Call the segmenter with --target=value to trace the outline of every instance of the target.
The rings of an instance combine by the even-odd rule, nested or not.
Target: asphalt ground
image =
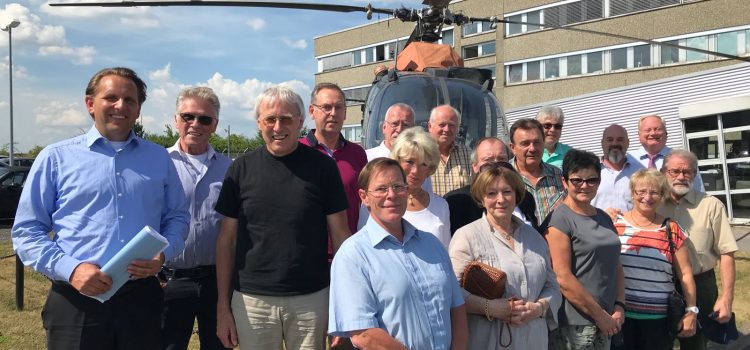
[[[741,350],[750,349],[750,329],[742,329],[740,331],[742,335],[737,341],[725,346],[709,342],[708,349],[715,350]],[[750,253],[750,225],[738,225],[733,227],[733,232],[737,240],[740,251]],[[7,222],[0,222],[0,240],[10,239],[10,229],[11,223]]]

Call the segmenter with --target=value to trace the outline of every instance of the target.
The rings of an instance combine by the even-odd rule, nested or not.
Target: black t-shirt
[[[294,152],[282,157],[273,157],[264,146],[240,157],[229,168],[216,205],[216,210],[226,216],[238,219],[235,265],[233,283],[235,290],[245,293],[262,295],[283,296],[309,294],[320,290],[329,285],[329,269],[327,261],[328,234],[326,216],[346,209],[348,204],[336,163],[330,158],[304,145],[299,145]]]

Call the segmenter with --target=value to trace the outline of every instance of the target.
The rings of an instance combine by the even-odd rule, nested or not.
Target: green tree
[[[36,145],[30,149],[26,154],[26,156],[32,158],[36,158],[39,153],[43,150],[43,147],[38,145]]]

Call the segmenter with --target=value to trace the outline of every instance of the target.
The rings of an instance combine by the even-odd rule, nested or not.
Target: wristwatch
[[[696,314],[700,313],[699,312],[699,310],[697,306],[689,306],[691,307],[686,307],[685,310],[686,312],[690,312]]]

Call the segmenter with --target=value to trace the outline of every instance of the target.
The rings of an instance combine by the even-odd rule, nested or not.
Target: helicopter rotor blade
[[[213,1],[192,0],[184,1],[136,1],[124,0],[115,2],[86,2],[50,3],[49,5],[55,7],[62,6],[85,7],[127,7],[150,6],[222,6],[245,7],[273,8],[290,9],[313,10],[335,12],[364,12],[368,13],[368,19],[374,13],[393,15],[395,10],[389,9],[375,8],[368,4],[367,6],[359,6],[328,4],[293,2],[277,2],[267,1],[237,0],[233,1],[229,0]]]
[[[587,29],[565,26],[560,26],[548,24],[507,20],[493,17],[487,18],[476,18],[470,17],[469,20],[473,22],[474,21],[516,24],[522,24],[541,27],[542,28],[552,28],[606,36],[646,43],[664,46],[702,53],[726,58],[746,62],[750,62],[750,57],[743,57],[709,50],[675,44],[668,42],[664,42],[618,34]]]

